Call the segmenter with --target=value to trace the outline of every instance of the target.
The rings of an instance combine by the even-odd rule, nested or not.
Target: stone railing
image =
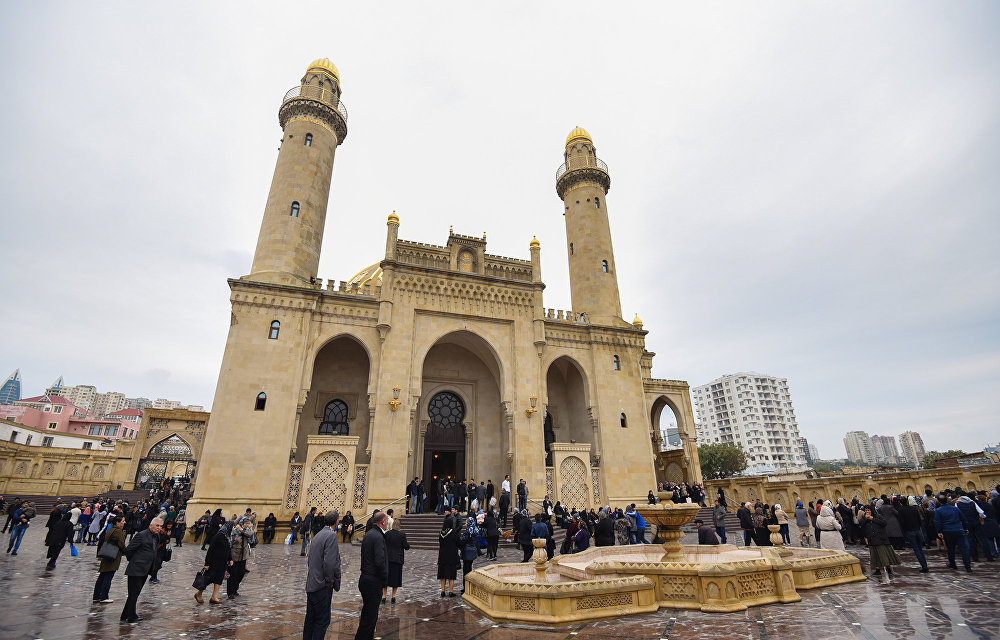
[[[550,308],[544,311],[544,319],[579,324],[587,324],[588,322],[585,312],[578,314],[568,310],[558,310]]]
[[[380,294],[381,286],[376,286],[369,282],[362,284],[357,282],[339,281],[339,285],[334,279],[326,280],[326,291],[334,292],[339,294],[356,296],[360,297],[377,298]],[[316,279],[314,286],[319,289],[323,289],[323,279]]]
[[[287,91],[283,99],[283,103],[296,98],[309,99],[317,101],[332,107],[339,112],[345,122],[349,119],[345,104],[340,101],[336,94],[327,87],[322,87],[314,85],[298,85]]]

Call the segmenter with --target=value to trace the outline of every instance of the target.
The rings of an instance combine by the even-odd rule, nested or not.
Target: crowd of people
[[[797,502],[789,514],[780,504],[768,504],[758,499],[738,506],[736,514],[745,545],[771,546],[769,526],[776,525],[783,544],[792,544],[790,524],[794,521],[802,545],[849,551],[852,545],[866,545],[873,575],[902,563],[898,551],[911,548],[922,572],[928,572],[927,552],[936,549],[947,554],[947,567],[957,569],[958,555],[969,573],[973,562],[995,562],[1000,546],[1000,484],[993,491],[927,490],[923,496],[882,495],[863,503],[860,499]],[[508,476],[497,489],[490,480],[439,482],[437,511],[444,515],[438,543],[437,570],[441,598],[454,597],[458,570],[462,568],[462,589],[480,557],[496,562],[500,539],[510,540],[522,551],[521,562],[529,562],[534,549],[533,540],[543,539],[546,556],[576,553],[594,546],[648,544],[646,523],[634,503],[621,508],[569,508],[544,496],[533,515],[527,508],[528,487],[522,479],[512,493]],[[93,592],[93,603],[109,604],[112,580],[126,557],[127,599],[120,618],[123,622],[138,623],[137,600],[147,580],[156,584],[159,568],[172,557],[172,547],[181,547],[187,527],[186,494],[166,484],[135,504],[98,497],[91,500],[57,501],[46,521],[47,570],[55,570],[58,558],[68,544],[76,555],[75,543],[95,547],[99,565]],[[394,603],[402,586],[405,554],[410,547],[400,518],[394,518],[392,509],[374,512],[362,527],[348,510],[342,520],[336,511],[321,512],[316,506],[303,518],[294,513],[285,542],[291,545],[301,539],[301,555],[308,555],[307,607],[303,638],[322,638],[330,621],[329,606],[333,592],[340,589],[341,567],[338,540],[349,541],[356,529],[362,529],[360,589],[363,603],[356,640],[371,640],[380,604]],[[211,587],[210,603],[219,605],[223,581],[228,599],[237,598],[258,541],[257,515],[248,507],[243,515],[224,516],[222,509],[207,511],[191,523],[193,539],[207,554],[193,585],[197,603],[202,604],[204,591]],[[7,553],[15,555],[38,512],[33,502],[14,499],[8,505],[0,495],[0,508],[7,507],[3,532],[11,530]],[[720,487],[712,512],[713,523],[696,520],[699,544],[726,544],[727,497]],[[705,491],[698,483],[658,484],[659,494],[672,502],[705,505]],[[408,488],[407,513],[422,513],[425,496],[416,477]],[[277,533],[278,521],[272,512],[261,523],[262,540],[271,544]],[[658,496],[650,489],[647,500],[655,505]]]

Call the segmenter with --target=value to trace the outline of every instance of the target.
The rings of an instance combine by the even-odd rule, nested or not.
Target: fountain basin
[[[663,561],[663,548],[653,545],[628,545],[607,547],[594,547],[579,553],[558,556],[549,562],[542,581],[536,580],[536,568],[529,563],[492,565],[472,572],[467,579],[466,602],[494,620],[525,623],[562,624],[657,611],[661,607],[696,609],[708,612],[732,612],[763,604],[796,602],[802,600],[797,591],[865,579],[858,559],[850,554],[833,550],[773,547],[738,548],[732,545],[680,545],[678,560]]]

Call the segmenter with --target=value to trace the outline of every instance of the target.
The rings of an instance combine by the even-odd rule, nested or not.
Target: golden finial
[[[485,241],[486,241],[487,238],[486,233],[484,230],[482,237],[482,240]]]
[[[636,314],[634,319],[632,323],[635,327],[640,329],[643,327],[643,323],[639,316]]]
[[[394,209],[391,214],[388,217],[388,223],[393,224],[399,224],[399,218],[396,213]]]
[[[449,228],[449,233],[452,234],[454,233],[453,229],[453,225],[450,225]]]
[[[540,243],[537,239],[537,237],[533,236],[533,238],[529,246],[530,249],[536,249],[540,248]]]

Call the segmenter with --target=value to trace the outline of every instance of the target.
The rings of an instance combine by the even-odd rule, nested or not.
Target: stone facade
[[[501,481],[505,475],[526,479],[532,500],[566,494],[575,506],[640,501],[655,484],[655,452],[659,450],[659,413],[673,411],[691,468],[698,468],[692,409],[686,382],[651,379],[652,353],[646,350],[642,322],[622,319],[605,199],[611,180],[586,131],[576,129],[567,142],[566,163],[557,177],[557,191],[564,201],[571,253],[572,312],[543,308],[539,241],[530,242],[528,260],[488,254],[486,238],[450,232],[443,246],[399,239],[399,217],[388,217],[384,257],[347,281],[325,283],[315,276],[334,150],[346,135],[338,75],[329,61],[317,61],[309,68],[300,88],[286,94],[280,118],[285,134],[250,275],[230,280],[232,320],[191,509],[253,507],[285,517],[313,506],[364,511],[399,500],[409,479],[422,477],[433,497],[434,477]],[[328,101],[315,96],[320,81],[337,84]],[[315,486],[319,478],[335,485],[332,491]],[[286,202],[301,204],[291,215]],[[340,104],[335,113],[322,108]]]
[[[148,409],[145,414],[136,440],[117,440],[112,444],[86,449],[55,446],[49,447],[30,446],[11,442],[0,442],[0,495],[35,495],[92,496],[114,489],[130,490],[150,487],[166,477],[194,474],[204,440],[209,414],[184,410],[160,410]],[[84,436],[61,434],[64,438],[91,441],[95,439]],[[38,442],[46,433],[38,432],[35,437]],[[22,425],[12,425],[20,430],[31,429]]]
[[[805,474],[793,474],[782,476],[735,478],[707,481],[706,493],[709,499],[715,499],[717,486],[725,490],[731,509],[735,509],[738,502],[752,501],[759,498],[769,503],[780,503],[786,509],[800,499],[805,503],[819,499],[835,500],[841,496],[849,502],[855,497],[863,501],[883,494],[922,495],[927,488],[936,491],[949,488],[960,488],[964,490],[990,490],[1000,484],[1000,464],[966,469],[955,467],[951,468],[905,471],[890,473],[809,477]]]

